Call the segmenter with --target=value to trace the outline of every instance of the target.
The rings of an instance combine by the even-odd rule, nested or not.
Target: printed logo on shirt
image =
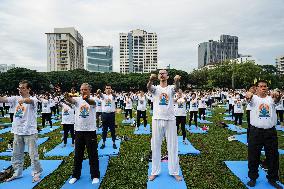
[[[98,101],[97,106],[101,106],[101,101]]]
[[[105,102],[105,106],[107,106],[111,107],[111,99],[106,99]]]
[[[241,103],[239,102],[236,104],[238,109],[241,109]]]
[[[259,107],[259,117],[270,117],[269,105],[265,104],[261,104]]]
[[[197,103],[192,103],[192,107],[194,108],[197,107]]]
[[[140,100],[140,104],[143,104],[144,102],[144,100]]]
[[[178,108],[183,108],[183,103],[182,102],[178,102]]]
[[[43,103],[43,107],[46,108],[47,107],[47,103]]]
[[[18,105],[16,108],[15,113],[15,117],[18,118],[22,118],[25,111],[25,107],[22,105]]]
[[[63,115],[67,116],[70,115],[68,109],[64,109],[63,111]]]
[[[80,108],[80,112],[79,116],[83,118],[87,118],[89,115],[89,110],[90,110],[88,105],[87,104],[83,104]]]
[[[168,105],[169,98],[167,94],[166,93],[162,93],[159,98],[160,100],[159,105]]]

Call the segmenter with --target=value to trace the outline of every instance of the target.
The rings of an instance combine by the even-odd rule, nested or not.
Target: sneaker
[[[105,144],[102,144],[100,148],[100,149],[104,149],[105,148]]]
[[[32,179],[33,184],[35,182],[36,182],[40,181],[40,177],[41,173],[38,173],[34,175]]]
[[[113,144],[113,149],[117,149],[117,148],[116,144]]]
[[[272,186],[277,189],[283,189],[283,187],[279,185],[276,181],[270,181],[269,179],[268,183]]]
[[[251,187],[254,187],[256,184],[256,180],[249,180],[251,181],[247,182],[247,185]]]
[[[72,178],[69,180],[69,184],[74,184],[77,180],[77,178]]]
[[[92,184],[96,184],[99,183],[100,179],[99,181],[99,178],[93,178],[92,183]]]

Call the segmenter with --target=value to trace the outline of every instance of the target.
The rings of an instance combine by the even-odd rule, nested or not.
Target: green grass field
[[[209,124],[210,128],[208,134],[191,134],[187,131],[187,137],[196,149],[200,150],[201,154],[197,156],[185,155],[180,155],[180,163],[184,178],[188,188],[194,188],[198,189],[213,188],[220,189],[231,188],[238,189],[246,188],[230,171],[225,165],[223,161],[230,160],[247,160],[247,146],[235,141],[229,142],[227,138],[235,133],[217,125],[222,119],[224,115],[218,113],[226,111],[220,107],[213,110],[213,117],[208,119],[215,123]],[[122,126],[121,123],[124,117],[122,114],[116,114],[116,122],[118,126],[116,129],[117,136],[128,136],[131,140],[122,142],[120,150],[120,154],[116,157],[111,157],[109,163],[107,171],[100,188],[105,189],[138,189],[146,188],[148,164],[148,157],[151,153],[150,144],[150,136],[133,135],[134,128],[131,126]],[[41,181],[35,188],[38,189],[60,189],[72,173],[72,169],[74,152],[69,157],[63,158],[64,161],[60,167],[50,175]],[[43,153],[44,148],[49,151],[61,142],[61,135],[59,129],[43,136],[51,137],[48,141],[39,147],[40,159],[63,159],[61,158],[44,158]],[[7,147],[8,140],[12,139],[12,134],[8,133],[0,135],[0,138],[4,138],[4,142],[0,142],[0,151],[4,151]],[[280,155],[280,181],[284,184],[284,158]],[[278,131],[279,144],[279,148],[284,149],[284,140],[283,133]],[[25,167],[30,164],[28,154],[25,157]],[[167,154],[165,144],[162,145],[162,154]],[[148,112],[148,120],[151,124],[151,117]],[[9,120],[6,118],[0,121],[6,122]],[[98,141],[102,138],[98,135]],[[88,158],[86,152],[84,157]],[[8,160],[10,158],[0,158]],[[246,123],[242,126],[246,127]]]

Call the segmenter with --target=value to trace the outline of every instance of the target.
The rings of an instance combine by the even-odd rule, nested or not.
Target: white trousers
[[[162,141],[164,136],[166,137],[168,156],[168,166],[169,174],[172,175],[179,175],[179,168],[178,147],[178,142],[177,133],[176,120],[152,120],[152,137],[151,141],[152,159],[152,170],[151,175],[159,175],[161,171],[161,149]]]

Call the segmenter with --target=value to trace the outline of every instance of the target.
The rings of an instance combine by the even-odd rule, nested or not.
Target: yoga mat
[[[98,155],[101,156],[113,156],[118,155],[120,148],[121,141],[120,139],[115,141],[115,143],[117,147],[117,149],[113,149],[113,143],[111,138],[106,138],[105,147],[104,149],[100,149],[101,146],[103,142],[103,140],[101,139],[98,145]]]
[[[245,184],[250,180],[248,177],[248,162],[246,161],[225,161],[226,166],[231,170],[233,174],[237,176],[240,180],[247,188],[254,189],[274,189],[268,182],[267,180],[265,171],[263,169],[259,168],[259,177],[256,181],[256,186],[254,187],[250,187],[247,185]],[[283,185],[280,183],[283,188],[284,186],[284,185]]]
[[[37,145],[38,146],[42,144],[48,140],[49,138],[50,137],[45,137],[43,138],[38,138],[37,143],[36,141]],[[7,156],[11,157],[13,154],[13,152],[11,151],[4,151],[6,152],[2,152],[1,151],[0,156]],[[28,147],[29,146],[25,145],[25,149],[24,152],[28,152]]]
[[[227,128],[232,131],[239,133],[246,133],[247,131],[247,129],[243,128],[238,127],[240,126],[236,126],[233,124],[226,124],[229,126]]]
[[[62,156],[68,156],[74,151],[74,147],[71,146],[72,140],[73,139],[69,138],[67,139],[67,143],[66,147],[63,147],[64,143],[63,142],[48,152],[47,151],[44,155],[45,157]]]
[[[147,189],[187,189],[186,183],[185,183],[184,179],[181,181],[176,181],[176,180],[173,176],[169,175],[168,170],[168,162],[161,162],[161,173],[152,181],[147,180]],[[148,176],[149,175],[151,175],[152,163],[153,162],[149,162]],[[182,175],[182,172],[180,168],[179,169],[179,175],[183,176]]]
[[[11,131],[11,127],[7,127],[9,128],[5,128],[0,130],[0,134],[4,134]]]
[[[52,132],[60,127],[58,126],[53,126],[52,129],[54,130],[50,130],[50,126],[47,126],[43,128],[39,133],[40,134],[46,134]]]
[[[63,185],[61,189],[79,189],[77,188],[86,189],[98,189],[104,177],[108,166],[109,158],[108,156],[104,156],[99,158],[99,162],[100,178],[100,182],[96,184],[92,184],[91,175],[90,176],[89,160],[84,160],[82,164],[81,176],[79,180],[78,180],[73,184],[69,184],[69,181],[71,178],[67,180],[65,184]]]
[[[188,126],[190,125],[186,125],[185,127],[190,133],[197,134],[205,134],[209,131],[203,130],[201,130],[203,129],[199,127],[195,128],[197,127],[194,125]]]
[[[43,170],[43,172],[41,176],[41,180],[38,182],[32,183],[31,168],[32,167],[29,167],[23,171],[23,177],[18,179],[16,179],[10,182],[5,182],[0,184],[0,188],[7,189],[31,189],[44,179],[44,177],[48,176],[50,174],[55,170],[59,167],[58,166],[62,163],[62,160],[40,160],[41,165]]]
[[[8,168],[10,165],[11,167],[11,162],[10,161],[0,160],[0,171],[1,171]]]
[[[146,129],[146,131],[144,125],[140,125],[138,128],[138,130],[136,130],[135,129],[134,134],[138,135],[145,134],[150,134],[151,133],[150,124],[147,124]]]
[[[188,143],[187,145],[183,144],[183,140],[182,136],[178,136],[178,154],[193,154],[197,155],[200,154],[200,151],[194,148],[190,142],[186,139],[187,144]]]
[[[201,121],[198,117],[198,121],[197,119],[198,123],[205,124],[212,124],[213,122],[206,120],[202,120],[201,118]]]

